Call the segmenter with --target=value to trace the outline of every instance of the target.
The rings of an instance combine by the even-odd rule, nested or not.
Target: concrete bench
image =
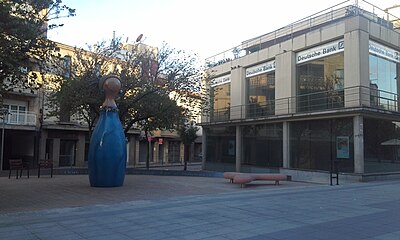
[[[243,173],[235,172],[224,172],[223,175],[225,179],[229,179],[232,184],[233,182],[234,176],[241,174]]]
[[[242,188],[243,187],[248,183],[258,180],[269,181],[275,181],[275,185],[279,185],[279,181],[286,181],[288,180],[288,176],[283,174],[260,173],[247,173],[229,172],[225,172],[224,174],[224,178],[229,179],[231,183],[240,184]]]

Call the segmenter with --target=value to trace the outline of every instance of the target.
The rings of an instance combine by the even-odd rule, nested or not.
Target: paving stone
[[[348,184],[337,187],[293,182],[283,183],[275,188],[262,185],[242,189],[219,178],[158,176],[127,176],[127,185],[121,188],[105,189],[91,188],[87,186],[87,176],[56,176],[55,179],[28,180],[23,183],[0,177],[1,195],[8,196],[0,199],[0,225],[0,239],[33,240],[56,239],[61,240],[80,239],[120,239],[187,239],[191,240],[204,239],[270,239],[274,240],[293,239],[357,239],[400,240],[399,224],[400,220],[400,181],[392,181]],[[8,203],[12,199],[17,199],[12,203]]]

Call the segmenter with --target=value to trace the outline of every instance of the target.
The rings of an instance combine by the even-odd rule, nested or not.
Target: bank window
[[[224,84],[215,86],[211,88],[211,99],[212,103],[211,104],[213,111],[211,112],[211,116],[214,121],[221,120],[228,120],[230,115],[230,83],[226,84]]]
[[[323,58],[311,61],[297,66],[297,110],[300,112],[339,108],[344,106],[344,94],[343,90],[344,84],[344,52]]]
[[[266,73],[251,77],[247,79],[247,117],[252,118],[264,116],[269,115],[274,115],[275,99],[275,73],[273,72],[271,73]]]
[[[400,64],[377,56],[370,53],[369,58],[369,74],[370,82],[371,102],[371,106],[380,108],[388,110],[398,111],[397,101],[399,73]]]

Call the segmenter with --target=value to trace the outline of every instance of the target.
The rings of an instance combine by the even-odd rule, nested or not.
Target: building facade
[[[44,88],[36,89],[26,89],[14,88],[3,96],[2,127],[1,153],[0,170],[9,170],[8,159],[20,159],[29,164],[31,168],[36,168],[39,159],[52,159],[56,168],[66,168],[86,167],[89,144],[89,133],[87,125],[79,116],[70,116],[48,117],[49,108],[46,91],[52,91]],[[144,136],[143,132],[133,127],[127,134],[127,167],[134,167],[145,166],[148,157],[151,164],[183,164],[184,147],[177,133],[169,131],[154,131],[151,137]],[[70,46],[58,43],[59,52],[63,60],[63,73],[67,79],[71,71],[74,48]],[[193,145],[191,161],[199,161],[197,156],[201,151],[201,142],[197,141]]]
[[[240,46],[208,59],[207,64],[212,75],[209,82],[211,113],[203,118],[203,167],[209,170],[255,172],[259,171],[286,172],[295,175],[298,171],[313,172],[330,172],[338,162],[340,172],[357,175],[371,173],[400,172],[400,116],[399,111],[400,33],[392,22],[384,18],[388,13],[365,2],[357,1],[364,5],[338,5],[307,18],[270,33],[243,42]]]

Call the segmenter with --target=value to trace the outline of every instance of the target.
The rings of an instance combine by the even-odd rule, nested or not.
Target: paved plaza
[[[274,240],[295,239],[387,239],[400,240],[400,181],[389,181],[362,183],[350,183],[334,186],[296,182],[284,182],[280,185],[266,182],[257,182],[242,189],[222,178],[202,177],[127,175],[124,186],[117,188],[91,188],[88,184],[88,177],[84,175],[57,175],[53,178],[32,176],[20,179],[0,177],[0,239],[25,240],[29,239],[42,240],[48,239],[65,240],[69,239],[112,240],[141,239],[270,239]]]

